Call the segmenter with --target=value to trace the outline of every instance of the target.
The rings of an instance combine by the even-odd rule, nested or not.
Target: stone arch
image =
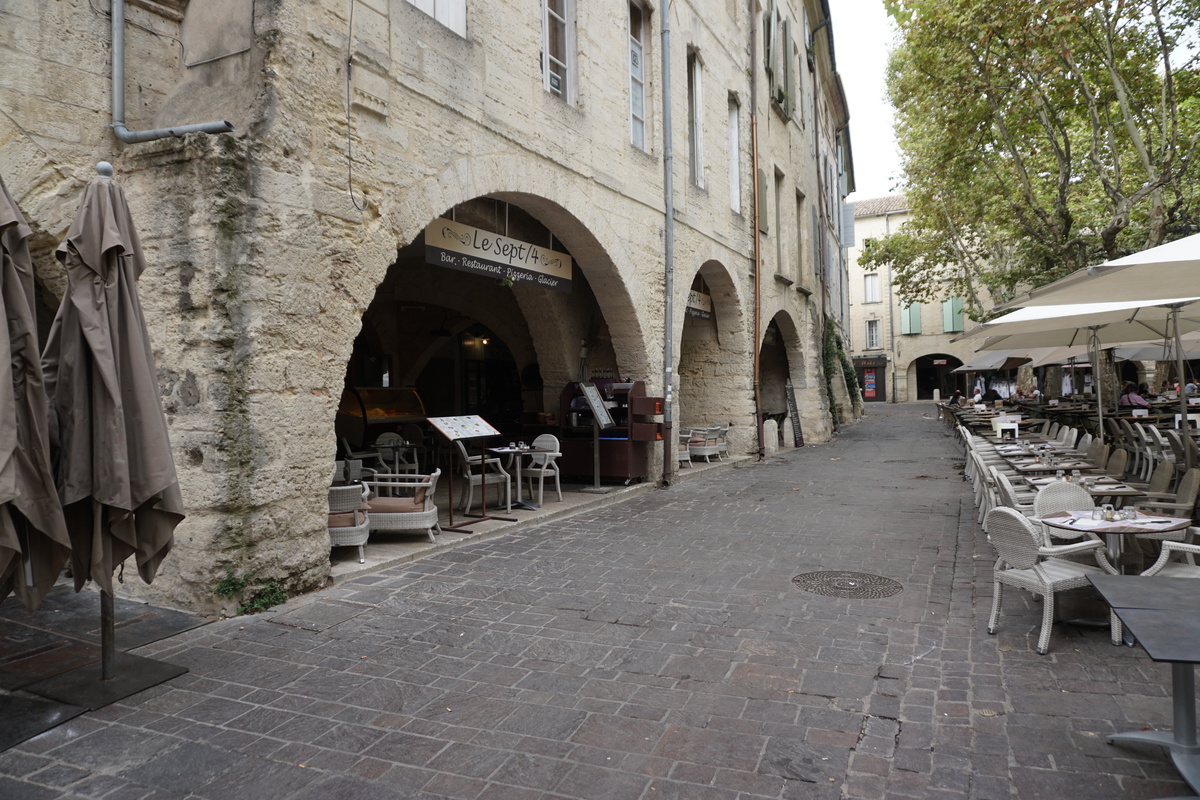
[[[764,432],[764,448],[768,453],[781,444],[788,446],[795,444],[791,426],[787,421],[790,414],[786,397],[786,382],[791,381],[795,387],[803,374],[804,359],[802,338],[798,327],[790,312],[781,309],[766,322],[760,347],[760,374],[762,411],[765,417],[775,421],[778,426],[779,440],[771,440]],[[805,415],[801,410],[801,423],[806,422]]]
[[[623,238],[609,222],[611,210],[602,203],[590,202],[589,181],[564,179],[534,157],[512,153],[459,159],[437,175],[418,183],[401,197],[395,208],[385,211],[393,226],[398,248],[414,240],[429,222],[457,205],[477,197],[490,197],[516,204],[540,220],[570,251],[580,272],[585,276],[612,337],[612,350],[619,370],[654,380],[655,371],[647,356],[656,349],[647,346],[644,332],[654,317],[649,304],[635,302],[630,287],[639,285],[638,268],[624,246]],[[521,299],[527,319],[539,319],[537,297],[531,292]],[[363,265],[381,282],[389,264]]]
[[[750,381],[749,337],[745,310],[736,283],[723,263],[711,258],[689,276],[685,275],[676,284],[675,316],[679,321],[675,326],[675,371],[678,376],[675,419],[681,428],[731,423],[730,446],[733,452],[748,452],[754,447],[754,434],[744,425],[737,427],[737,421],[753,417],[753,388]],[[711,298],[711,315],[706,318],[688,310],[689,294],[697,276],[703,279]]]
[[[953,355],[940,352],[934,352],[921,355],[913,358],[904,369],[907,387],[907,401],[932,399],[936,388],[941,399],[947,399],[956,387],[967,391],[964,375],[952,371],[963,364],[961,359]]]

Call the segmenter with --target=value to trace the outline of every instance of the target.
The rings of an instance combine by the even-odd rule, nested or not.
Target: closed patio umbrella
[[[134,554],[140,576],[149,584],[172,545],[174,527],[184,518],[183,506],[158,393],[154,361],[135,282],[147,266],[121,186],[109,177],[97,177],[85,188],[79,211],[56,255],[67,270],[68,286],[50,332],[43,360],[51,406],[52,445],[57,449],[56,481],[73,547],[73,572],[77,590],[89,579],[111,594],[113,569]]]
[[[53,586],[69,556],[70,544],[54,484],[48,443],[46,397],[36,332],[33,268],[27,241],[32,232],[0,178],[0,300],[7,323],[0,330],[0,400],[0,601],[13,592],[31,612]]]
[[[56,254],[66,269],[68,284],[42,356],[51,411],[51,443],[56,465],[56,483],[72,544],[72,567],[77,591],[90,579],[101,588],[104,679],[112,678],[112,574],[131,555],[143,580],[150,583],[173,544],[173,530],[185,515],[157,387],[155,365],[135,282],[147,266],[122,188],[111,177],[111,166],[101,162],[100,175],[86,186],[79,210]]]

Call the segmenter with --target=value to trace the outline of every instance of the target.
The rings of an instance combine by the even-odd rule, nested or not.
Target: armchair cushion
[[[328,522],[327,527],[332,528],[351,527],[355,527],[363,523],[363,518],[361,512],[366,511],[368,507],[363,507],[357,512],[353,511],[337,512],[328,514]]]
[[[369,504],[370,513],[411,513],[422,512],[426,510],[424,506],[425,496],[424,487],[420,487],[418,497],[377,497],[372,499]]]

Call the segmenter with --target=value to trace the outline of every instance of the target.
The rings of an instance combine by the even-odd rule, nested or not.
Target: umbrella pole
[[[1188,415],[1189,411],[1188,401],[1185,389],[1186,384],[1183,377],[1184,364],[1183,347],[1178,323],[1179,305],[1173,305],[1171,309],[1171,315],[1174,331],[1176,355],[1176,364],[1179,383],[1180,388],[1178,398],[1180,406],[1180,436],[1191,436],[1191,428]],[[1192,462],[1193,455],[1192,448],[1184,446],[1186,469],[1190,469],[1194,466]]]
[[[113,663],[115,658],[115,628],[113,595],[109,592],[101,589],[100,595],[101,627],[101,678],[104,682],[114,679]],[[93,499],[93,542],[97,543],[101,541],[103,506]]]
[[[1104,428],[1102,391],[1102,376],[1099,369],[1099,350],[1098,327],[1091,327],[1090,345],[1092,366],[1092,371],[1097,402],[1098,426],[1098,436],[1102,441],[1105,435]]]

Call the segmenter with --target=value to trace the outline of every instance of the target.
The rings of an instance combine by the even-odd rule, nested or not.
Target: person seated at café
[[[961,390],[956,389],[953,393],[948,402],[952,406],[957,406],[961,405],[963,398],[963,394]]]
[[[1146,399],[1151,399],[1155,396],[1147,383],[1143,382],[1139,384],[1137,392],[1141,396]]]
[[[1131,382],[1126,382],[1123,386],[1119,401],[1119,406],[1124,407],[1146,408],[1150,405],[1147,400],[1137,393],[1135,385]]]
[[[994,387],[988,389],[983,395],[983,402],[989,403],[1003,399],[998,391]]]
[[[1195,395],[1200,390],[1200,386],[1197,385],[1194,378],[1188,380],[1187,384],[1185,386],[1185,393],[1189,395]]]
[[[983,395],[980,389],[976,389],[973,398],[973,404],[979,404],[983,402]]]
[[[1031,401],[1039,404],[1042,400],[1042,394],[1039,389],[1035,386],[1031,391],[1030,396]]]

